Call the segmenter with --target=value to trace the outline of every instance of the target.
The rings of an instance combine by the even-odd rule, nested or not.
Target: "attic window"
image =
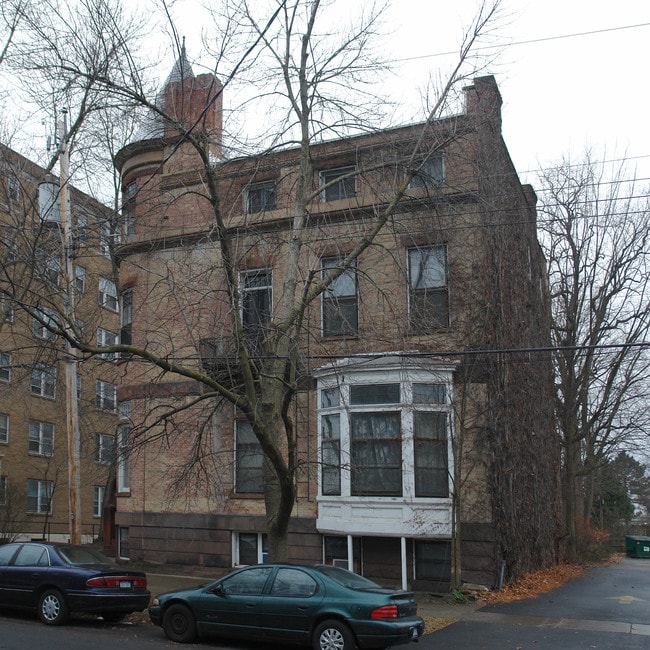
[[[253,183],[247,186],[244,193],[244,199],[245,213],[250,214],[259,213],[276,209],[276,189],[273,181],[266,181],[268,182]]]
[[[349,198],[356,196],[356,166],[348,166],[329,170],[324,170],[320,172],[321,200],[326,202]]]
[[[442,156],[431,156],[424,161],[420,161],[416,166],[417,172],[409,183],[408,188],[410,189],[428,187],[433,187],[441,184],[444,178],[444,166]]]
[[[18,202],[20,197],[20,184],[16,176],[10,175],[7,180],[8,199],[13,203]]]

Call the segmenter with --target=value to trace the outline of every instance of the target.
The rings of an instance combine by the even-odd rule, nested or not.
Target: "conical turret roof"
[[[158,93],[156,99],[156,106],[163,108],[166,88],[172,83],[181,82],[186,79],[196,78],[192,66],[187,56],[185,45],[185,39],[183,38],[180,55],[175,62],[161,89]],[[159,114],[151,110],[147,116],[143,119],[137,131],[136,140],[143,140],[159,138],[163,137],[165,130],[163,122]]]
[[[191,64],[187,57],[185,45],[185,40],[183,37],[181,52],[165,82],[163,88],[174,82],[178,82],[186,79],[195,77]]]

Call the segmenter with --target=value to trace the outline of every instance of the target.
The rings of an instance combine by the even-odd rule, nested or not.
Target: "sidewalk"
[[[423,617],[430,617],[438,619],[463,620],[473,619],[484,605],[484,601],[469,601],[461,603],[450,602],[451,595],[432,595],[428,593],[417,592],[418,610],[418,614]]]

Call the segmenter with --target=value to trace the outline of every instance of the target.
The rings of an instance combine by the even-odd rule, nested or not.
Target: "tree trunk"
[[[567,441],[565,452],[564,493],[565,522],[566,536],[566,551],[568,560],[573,561],[577,558],[576,521],[578,514],[578,486],[577,481],[580,462],[580,455],[579,442],[574,436],[571,440]]]

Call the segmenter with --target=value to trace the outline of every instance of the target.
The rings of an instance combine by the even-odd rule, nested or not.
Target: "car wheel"
[[[105,623],[118,623],[122,621],[127,615],[127,613],[121,612],[111,612],[107,613],[102,613],[101,616]]]
[[[182,604],[172,604],[165,612],[163,616],[162,626],[166,635],[170,640],[181,643],[185,643],[193,641],[196,637],[196,623],[193,615],[189,608]]]
[[[67,619],[69,614],[69,610],[61,593],[55,589],[51,589],[46,591],[40,596],[38,604],[38,615],[40,620],[47,625],[62,625]]]
[[[351,650],[356,647],[355,641],[352,633],[349,627],[340,621],[332,619],[324,621],[318,625],[314,632],[313,639],[313,650]]]

